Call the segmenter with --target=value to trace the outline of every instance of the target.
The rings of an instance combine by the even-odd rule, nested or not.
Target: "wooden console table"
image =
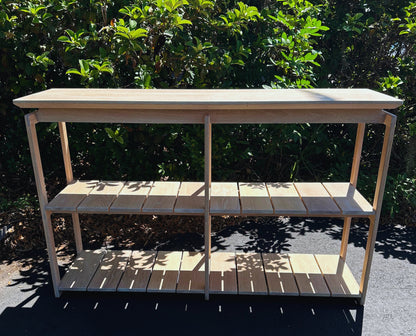
[[[59,297],[62,291],[136,291],[161,292],[204,293],[207,300],[210,293],[357,297],[363,305],[366,294],[396,120],[394,115],[383,110],[397,108],[403,101],[366,89],[214,90],[149,90],[127,89],[51,89],[13,100],[18,107],[38,109],[26,115],[26,124],[45,234],[55,296]],[[353,123],[358,124],[350,181],[341,183],[211,182],[211,128],[213,124],[241,124],[245,123]],[[111,123],[152,123],[205,124],[205,180],[201,182],[151,181],[80,181],[73,178],[66,126],[66,122]],[[344,217],[344,228],[339,255],[211,252],[211,215],[252,216],[273,216]],[[88,251],[83,249],[79,219],[79,213],[184,215],[188,214],[205,216],[205,252],[159,251]],[[67,186],[50,201],[47,197],[35,125],[39,122],[58,122],[67,182]],[[356,188],[366,122],[384,124],[386,128],[373,204],[368,203]],[[71,213],[73,220],[77,257],[62,279],[59,274],[51,221],[51,213]],[[356,281],[345,262],[351,217],[364,217],[370,220],[369,233],[360,285]]]

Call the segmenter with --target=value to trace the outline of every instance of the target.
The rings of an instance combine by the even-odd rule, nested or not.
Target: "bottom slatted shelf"
[[[360,297],[359,287],[347,264],[336,255],[256,253],[213,252],[211,256],[210,279],[210,294],[235,294],[309,296]],[[64,291],[109,291],[138,292],[203,293],[205,286],[204,254],[200,252],[160,251],[113,251],[95,250],[80,253],[60,282],[59,290]]]

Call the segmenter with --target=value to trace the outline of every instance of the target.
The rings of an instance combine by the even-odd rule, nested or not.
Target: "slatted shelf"
[[[211,294],[220,294],[306,296],[360,297],[359,287],[347,264],[336,255],[256,253],[212,252],[211,257],[211,264],[209,273]],[[162,251],[97,251],[82,251],[69,268],[60,283],[59,289],[63,291],[112,291],[137,292],[204,293],[205,284],[204,254],[200,252]]]
[[[213,182],[211,186],[210,201],[210,215],[255,215],[268,216],[272,215],[303,216],[340,217],[347,216],[370,216],[374,215],[373,207],[365,199],[354,186],[349,183],[309,183]],[[204,182],[144,181],[116,182],[112,181],[76,181],[63,189],[47,206],[47,210],[55,212],[103,213],[116,214],[130,213],[143,214],[194,215],[203,215],[205,204]]]

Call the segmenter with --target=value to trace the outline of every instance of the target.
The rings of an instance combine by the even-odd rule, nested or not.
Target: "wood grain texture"
[[[69,268],[65,275],[63,277],[59,285],[59,290],[72,291],[86,291],[90,282],[96,271],[102,259],[105,254],[104,250],[86,250],[79,253],[75,260]]]
[[[142,212],[151,213],[173,213],[174,206],[177,198],[178,192],[180,186],[180,182],[164,181],[155,181],[153,186],[149,193],[147,198],[143,205]]]
[[[174,251],[158,251],[157,256],[149,283],[147,289],[148,292],[168,292],[172,293],[176,292],[176,289],[179,273],[182,256],[182,252]]]
[[[157,251],[133,251],[131,257],[118,286],[117,291],[126,291],[141,292],[145,292],[151,275],[153,266],[155,262]]]
[[[263,263],[269,291],[269,295],[284,295],[297,296],[299,295],[299,291],[293,274],[288,255],[286,254],[266,253],[262,253]]]
[[[240,214],[241,210],[240,209],[238,186],[236,182],[212,182],[211,187],[210,214]]]
[[[205,192],[204,191],[204,182],[182,182],[179,191],[177,199],[174,210],[175,213],[204,213]]]
[[[121,278],[123,274],[132,252],[131,250],[121,250],[119,251],[107,251],[103,259],[90,282],[88,286],[88,291],[116,291]]]
[[[53,212],[75,212],[78,206],[86,196],[90,194],[95,187],[99,181],[97,180],[79,180],[68,184],[59,194],[47,204],[46,209]]]
[[[235,252],[215,252],[211,254],[211,263],[209,284],[210,288],[210,293],[215,294],[238,294],[237,281],[237,277],[235,256]]]
[[[128,108],[173,109],[200,109],[206,108],[225,109],[235,107],[248,109],[253,108],[286,108],[290,109],[299,108],[305,109],[310,108],[319,109],[331,107],[336,108],[372,108],[376,109],[389,108],[396,108],[402,104],[401,100],[367,89],[283,89],[275,90],[253,89],[240,89],[236,90],[224,89],[199,90],[179,89],[162,89],[154,90],[132,89],[51,89],[15,99],[14,104],[23,108],[101,108],[113,109]]]
[[[265,183],[261,183],[255,182],[245,183],[239,182],[238,185],[239,189],[241,206],[241,210],[242,214],[273,214],[273,209],[272,205]]]
[[[110,207],[110,213],[140,213],[143,205],[151,189],[153,182],[151,181],[127,181],[124,186]]]
[[[267,188],[272,202],[275,214],[283,215],[294,214],[306,214],[307,212],[305,207],[296,189],[292,183],[266,183]]]
[[[341,212],[336,204],[321,183],[295,183],[295,186],[305,205],[309,214],[340,214]]]
[[[255,253],[251,252],[249,253],[236,253],[237,274],[238,282],[238,288],[239,294],[267,295],[268,293],[262,260],[260,253]]]
[[[86,198],[78,205],[77,210],[80,213],[108,213],[110,207],[112,203],[116,198],[123,187],[125,182],[115,181],[100,181],[94,188]]]
[[[200,252],[190,252],[187,251],[183,252],[177,287],[177,293],[204,293],[205,283],[205,268],[204,266],[205,262],[204,253]]]
[[[339,182],[337,183],[323,183],[324,186],[329,193],[335,201],[341,210],[344,215],[372,215],[375,213],[372,206],[356,189],[352,184]]]
[[[360,297],[359,286],[349,268],[345,262],[339,257],[335,255],[315,255],[315,257],[323,275],[331,293],[331,296],[338,297]]]
[[[290,261],[293,271],[299,290],[301,296],[330,296],[330,292],[322,275],[319,267],[313,255],[311,254],[289,254]]]

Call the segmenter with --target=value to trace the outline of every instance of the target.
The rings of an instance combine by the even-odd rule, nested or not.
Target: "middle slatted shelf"
[[[296,183],[246,182],[212,182],[210,192],[210,215],[242,215],[246,216],[255,215],[263,216],[274,215],[301,216],[326,216],[330,217],[343,216],[370,216],[375,214],[373,208],[365,199],[354,186],[349,183]],[[47,211],[62,213],[79,212],[77,213],[137,214],[204,215],[205,191],[203,182],[149,181],[74,181],[66,186],[46,207]]]

